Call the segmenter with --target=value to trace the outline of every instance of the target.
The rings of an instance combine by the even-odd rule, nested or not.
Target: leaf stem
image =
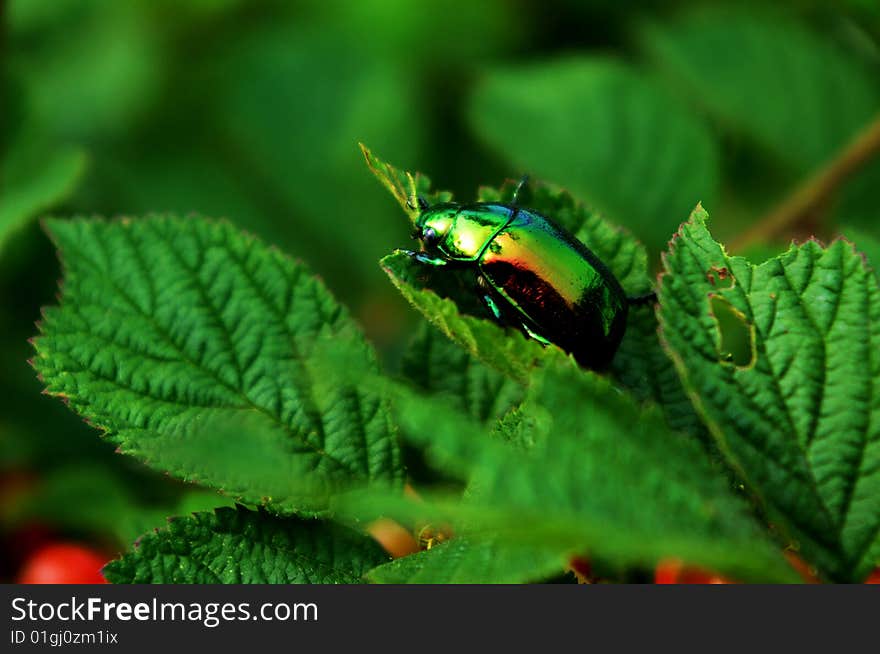
[[[803,182],[786,198],[764,217],[732,243],[731,249],[740,251],[757,242],[770,239],[794,228],[826,207],[828,202],[846,181],[850,177],[880,152],[880,114],[879,114],[826,164]]]

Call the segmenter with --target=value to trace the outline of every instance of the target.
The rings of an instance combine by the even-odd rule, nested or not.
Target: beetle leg
[[[524,187],[528,184],[529,178],[529,174],[524,174],[519,181],[515,189],[511,200],[511,204],[517,205],[520,193]]]
[[[503,322],[502,313],[500,309],[494,299],[488,294],[482,295],[482,299],[485,304],[497,321]]]
[[[400,252],[419,262],[420,263],[437,267],[446,266],[449,262],[445,259],[433,257],[423,252],[417,252],[409,250],[397,250]]]
[[[551,342],[542,336],[538,334],[533,330],[526,324],[522,322],[521,326],[525,333],[531,338],[537,341],[543,345],[543,346],[547,346],[551,344]]]
[[[504,318],[501,308],[493,297],[490,290],[490,286],[486,280],[481,274],[476,274],[476,285],[481,289],[480,293],[480,297],[487,308],[499,325],[504,326],[508,323]]]

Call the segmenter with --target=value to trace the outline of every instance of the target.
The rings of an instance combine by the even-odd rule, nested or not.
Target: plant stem
[[[880,115],[878,115],[861,131],[831,160],[802,183],[785,199],[764,217],[732,243],[731,249],[739,251],[757,242],[770,239],[794,228],[806,220],[813,217],[825,207],[844,182],[880,152]]]

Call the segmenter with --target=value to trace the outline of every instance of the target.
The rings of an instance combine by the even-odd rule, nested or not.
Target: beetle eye
[[[422,234],[422,239],[426,246],[432,246],[436,245],[439,240],[439,236],[435,229],[431,227],[427,227]]]

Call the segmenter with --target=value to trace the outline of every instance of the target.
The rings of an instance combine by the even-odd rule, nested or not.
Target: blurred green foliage
[[[58,402],[40,396],[40,384],[26,362],[40,307],[52,302],[59,273],[52,249],[35,220],[45,214],[136,214],[165,210],[222,217],[307,261],[355,316],[393,369],[416,319],[377,264],[381,256],[408,243],[409,224],[364,168],[357,141],[365,142],[392,162],[433,173],[438,187],[451,189],[458,198],[475,197],[477,183],[530,174],[560,183],[644,241],[656,270],[660,248],[698,200],[712,213],[715,235],[726,241],[754,223],[810,172],[821,167],[880,111],[880,8],[871,0],[732,3],[685,0],[662,2],[452,0],[264,1],[222,0],[8,0],[0,5],[0,295],[0,474],[10,481],[0,489],[0,526],[7,537],[30,518],[48,519],[50,501],[30,511],[40,493],[63,498],[66,482],[94,516],[125,512],[150,516],[173,511],[190,491],[120,457]],[[880,163],[875,161],[854,175],[810,227],[825,239],[846,225],[880,238],[873,196],[880,183]],[[77,530],[122,544],[105,520],[89,517]],[[782,243],[760,243],[753,247],[768,254],[783,250]],[[77,466],[101,472],[70,479]]]

